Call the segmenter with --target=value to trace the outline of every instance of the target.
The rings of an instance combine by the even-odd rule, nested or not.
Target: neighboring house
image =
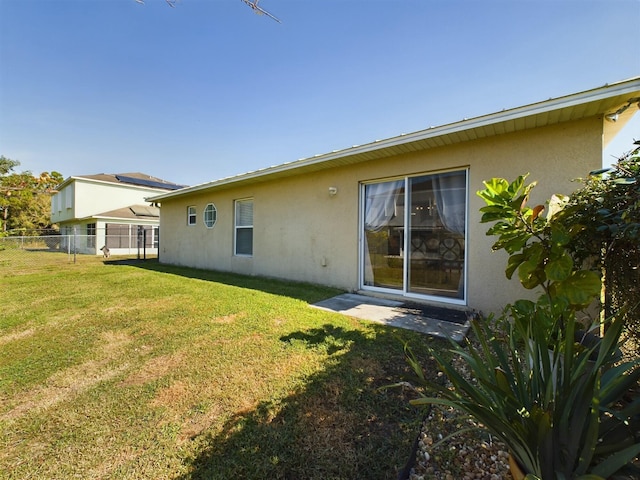
[[[51,222],[59,225],[61,234],[69,237],[73,236],[73,241],[64,243],[63,248],[73,245],[77,253],[102,254],[100,250],[103,246],[107,246],[113,254],[129,254],[138,252],[143,246],[147,254],[157,253],[159,216],[159,208],[145,201],[145,197],[173,191],[184,187],[141,173],[123,173],[74,176],[68,178],[57,187],[57,193],[51,197]]]
[[[640,77],[591,90],[370,143],[150,197],[148,201],[161,203],[161,261],[165,263],[295,280],[334,286],[351,291],[474,308],[486,312],[495,311],[524,294],[517,281],[505,279],[506,254],[490,250],[495,238],[485,235],[489,225],[479,223],[482,201],[475,192],[484,188],[483,181],[497,176],[512,180],[529,171],[529,181],[539,181],[530,202],[544,202],[554,193],[569,193],[579,185],[571,181],[601,167],[605,145],[639,109]]]

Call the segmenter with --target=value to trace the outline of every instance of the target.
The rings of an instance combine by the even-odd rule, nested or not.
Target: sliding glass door
[[[404,210],[405,180],[391,181],[364,185],[364,235],[363,282],[365,286],[402,290],[404,283],[404,269],[403,262],[404,242],[403,238],[405,215]]]
[[[461,304],[465,297],[465,274],[467,187],[467,171],[456,171],[437,174],[409,177],[363,185],[362,258],[362,288],[399,293],[409,296],[426,297],[436,297]]]

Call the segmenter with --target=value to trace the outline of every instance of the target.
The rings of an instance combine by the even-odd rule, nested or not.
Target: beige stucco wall
[[[530,180],[537,180],[539,185],[534,192],[531,202],[542,202],[553,193],[568,193],[577,186],[571,179],[586,175],[589,171],[600,167],[602,160],[602,118],[594,118],[489,138],[348,166],[339,167],[277,181],[257,182],[249,186],[202,192],[163,201],[161,209],[160,261],[172,264],[283,278],[335,286],[348,290],[358,290],[359,206],[360,182],[399,176],[432,173],[454,168],[469,168],[469,209],[467,255],[467,305],[486,313],[500,309],[505,304],[526,294],[516,281],[508,282],[504,276],[505,254],[491,252],[492,239],[484,234],[488,226],[479,223],[479,208],[484,204],[474,193],[483,188],[482,181],[497,176],[513,179],[520,174],[530,172]],[[252,258],[233,256],[234,199],[254,198],[254,250]],[[203,209],[211,201],[217,206],[218,220],[213,229],[207,229],[203,222]],[[197,206],[197,225],[186,225],[188,205]],[[335,197],[328,194],[329,187],[338,187]]]

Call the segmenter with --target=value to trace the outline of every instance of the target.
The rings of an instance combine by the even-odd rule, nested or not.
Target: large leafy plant
[[[509,255],[505,274],[510,280],[515,272],[521,284],[527,289],[542,288],[544,292],[542,301],[552,301],[565,310],[574,311],[588,306],[600,293],[601,285],[599,272],[577,269],[568,246],[583,227],[580,224],[569,226],[561,222],[559,214],[568,202],[568,196],[554,195],[546,206],[540,204],[530,208],[528,204],[531,191],[536,186],[536,182],[525,184],[526,174],[511,182],[498,177],[484,183],[486,188],[476,193],[487,203],[481,210],[481,223],[496,222],[487,230],[487,235],[493,235],[498,237],[492,248],[496,250],[504,249]]]
[[[484,183],[485,189],[477,192],[487,205],[481,209],[483,223],[494,222],[486,234],[499,237],[493,245],[494,250],[505,250],[509,256],[505,273],[509,279],[515,275],[526,289],[540,288],[542,292],[537,301],[519,300],[507,306],[500,317],[473,321],[472,327],[476,340],[463,346],[452,342],[452,350],[468,367],[472,378],[465,377],[435,349],[432,354],[450,382],[449,386],[427,383],[419,363],[407,347],[407,357],[417,374],[430,389],[413,403],[417,405],[436,404],[448,405],[470,414],[508,445],[512,455],[528,474],[527,479],[560,480],[591,480],[608,478],[627,469],[633,469],[632,461],[640,452],[640,399],[629,400],[626,394],[637,387],[640,372],[639,361],[621,362],[618,351],[623,315],[613,316],[602,338],[596,336],[585,342],[584,325],[577,321],[577,312],[592,304],[599,297],[601,289],[600,271],[586,268],[584,263],[575,261],[570,248],[583,227],[579,222],[566,222],[567,197],[556,195],[545,205],[528,206],[528,200],[536,182],[525,184],[526,176],[521,176],[512,182],[497,178]]]

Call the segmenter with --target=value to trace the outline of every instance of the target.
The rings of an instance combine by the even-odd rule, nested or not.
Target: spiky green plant
[[[530,319],[513,319],[519,312],[512,308],[492,326],[490,321],[476,320],[472,325],[477,344],[468,341],[465,347],[452,342],[452,351],[463,360],[471,374],[471,379],[462,374],[436,350],[431,353],[449,380],[450,386],[424,381],[429,393],[411,402],[415,405],[439,404],[453,407],[472,416],[508,446],[512,455],[532,479],[555,480],[591,480],[608,478],[624,470],[640,451],[640,440],[637,416],[640,412],[640,402],[622,405],[621,398],[640,378],[639,362],[630,362],[612,367],[617,358],[617,344],[622,326],[621,318],[613,320],[602,339],[595,345],[581,348],[575,341],[577,324],[573,315],[566,319],[564,328],[557,336],[548,336],[547,322],[539,318],[550,313],[546,308],[536,305]],[[420,378],[426,378],[418,360],[407,346],[407,359]]]

